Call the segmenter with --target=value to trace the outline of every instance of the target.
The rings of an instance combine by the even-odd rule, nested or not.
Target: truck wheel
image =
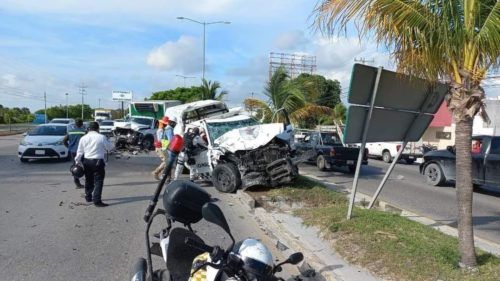
[[[445,182],[445,178],[441,169],[439,165],[435,163],[431,163],[425,167],[424,174],[426,178],[427,183],[434,186],[438,186],[444,183]]]
[[[146,136],[142,142],[143,148],[149,150],[154,150],[154,141],[153,137],[149,136]]]
[[[322,155],[318,155],[316,160],[316,164],[319,170],[322,171],[326,171],[326,160],[324,156]]]
[[[349,173],[354,174],[356,169],[356,165],[348,165],[348,167]]]
[[[382,155],[382,157],[383,161],[387,163],[391,163],[392,162],[392,158],[390,152],[388,151],[384,151]]]
[[[231,163],[227,163],[223,164],[220,164],[216,166],[213,172],[212,179],[214,185],[217,190],[224,193],[234,193],[241,185],[241,177],[239,171],[235,165]]]

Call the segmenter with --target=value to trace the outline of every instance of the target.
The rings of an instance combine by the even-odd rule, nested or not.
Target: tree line
[[[28,108],[24,107],[21,108],[17,107],[12,108],[4,107],[4,106],[0,104],[0,124],[21,123],[29,122],[33,120],[34,118],[33,114],[32,114]]]
[[[283,109],[288,113],[294,123],[300,127],[307,128],[312,128],[318,125],[332,125],[335,120],[344,121],[346,109],[341,102],[340,96],[341,90],[340,81],[328,79],[320,75],[312,75],[304,73],[293,79],[287,74],[284,68],[279,68],[273,75],[270,80],[266,85],[264,92],[268,99],[262,100],[252,98],[248,98],[244,100],[245,109],[250,112],[258,119],[265,123],[273,122],[273,115],[276,121],[282,121],[285,119]],[[147,100],[179,100],[185,103],[202,100],[212,99],[213,100],[222,100],[229,93],[221,88],[221,84],[216,81],[208,81],[203,78],[201,86],[181,87],[173,89],[155,92]]]

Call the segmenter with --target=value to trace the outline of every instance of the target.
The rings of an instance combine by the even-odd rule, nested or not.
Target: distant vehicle
[[[108,109],[95,109],[94,114],[94,121],[99,122],[105,120],[110,120],[111,118],[111,116],[112,110]]]
[[[75,123],[75,120],[71,118],[54,118],[48,123],[55,124],[63,124],[70,125]]]
[[[102,134],[107,135],[111,135],[113,134],[114,122],[115,121],[109,120],[105,120],[100,122],[99,131]]]
[[[366,148],[368,149],[370,157],[382,159],[385,163],[391,163],[401,147],[402,143],[398,142],[377,142],[375,143],[366,143]],[[417,158],[421,158],[424,153],[423,147],[414,142],[412,142],[407,144],[401,155],[400,159],[404,159],[407,164],[413,164]]]
[[[472,161],[472,177],[474,185],[487,185],[500,187],[500,136],[474,136],[471,147]],[[428,184],[435,186],[441,185],[447,182],[454,182],[456,178],[456,159],[454,147],[449,146],[446,150],[437,150],[428,152],[423,156],[424,161],[420,166],[420,173],[424,175]]]
[[[316,163],[319,170],[324,171],[332,168],[332,166],[346,166],[351,174],[354,172],[356,167],[359,153],[359,148],[355,147],[345,147],[342,142],[337,132],[309,131],[301,131],[296,134],[296,141],[295,146],[298,155],[312,155],[306,160],[309,162]],[[368,163],[367,156],[368,150],[365,149],[365,154],[363,158],[362,164],[365,165]]]
[[[123,122],[119,122],[115,119],[113,132],[115,136],[115,148],[120,149],[131,148],[135,147],[144,150],[154,150],[154,139],[156,132],[156,124],[158,120],[163,118],[167,109],[173,106],[181,104],[181,102],[177,100],[152,100],[154,101],[131,102],[129,109],[129,114]]]
[[[29,132],[25,136],[20,143],[18,149],[18,156],[21,162],[26,162],[30,159],[64,159],[68,160],[68,151],[63,142],[63,137],[67,134],[68,126],[69,125],[54,123],[46,124],[39,125]]]

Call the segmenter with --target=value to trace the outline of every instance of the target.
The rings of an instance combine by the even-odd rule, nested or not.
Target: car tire
[[[405,159],[406,164],[410,165],[414,164],[415,160],[416,159]]]
[[[20,162],[25,163],[26,163],[30,160],[29,159],[23,158],[21,156],[20,161]]]
[[[149,150],[155,150],[154,143],[154,138],[150,136],[146,136],[142,142],[143,148]]]
[[[389,151],[384,151],[382,155],[382,160],[387,163],[391,163],[392,161],[392,157]]]
[[[212,180],[215,187],[218,191],[225,193],[234,193],[241,185],[241,176],[238,169],[234,164],[230,163],[223,163],[225,164],[220,164],[215,167],[212,176]]]
[[[426,178],[426,182],[431,185],[436,186],[442,185],[446,180],[444,176],[443,172],[441,168],[438,164],[434,163],[431,163],[426,166],[424,170],[424,174]]]
[[[316,159],[316,165],[320,171],[326,171],[327,169],[327,165],[325,157],[322,155],[318,155]]]

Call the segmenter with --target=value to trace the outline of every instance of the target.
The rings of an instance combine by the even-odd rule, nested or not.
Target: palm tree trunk
[[[472,219],[473,188],[472,181],[472,158],[471,154],[472,130],[473,119],[469,117],[461,117],[455,116],[456,124],[455,134],[456,156],[456,191],[458,207],[458,225],[459,249],[461,257],[460,266],[468,268],[476,266],[476,257],[474,243],[474,239]]]

